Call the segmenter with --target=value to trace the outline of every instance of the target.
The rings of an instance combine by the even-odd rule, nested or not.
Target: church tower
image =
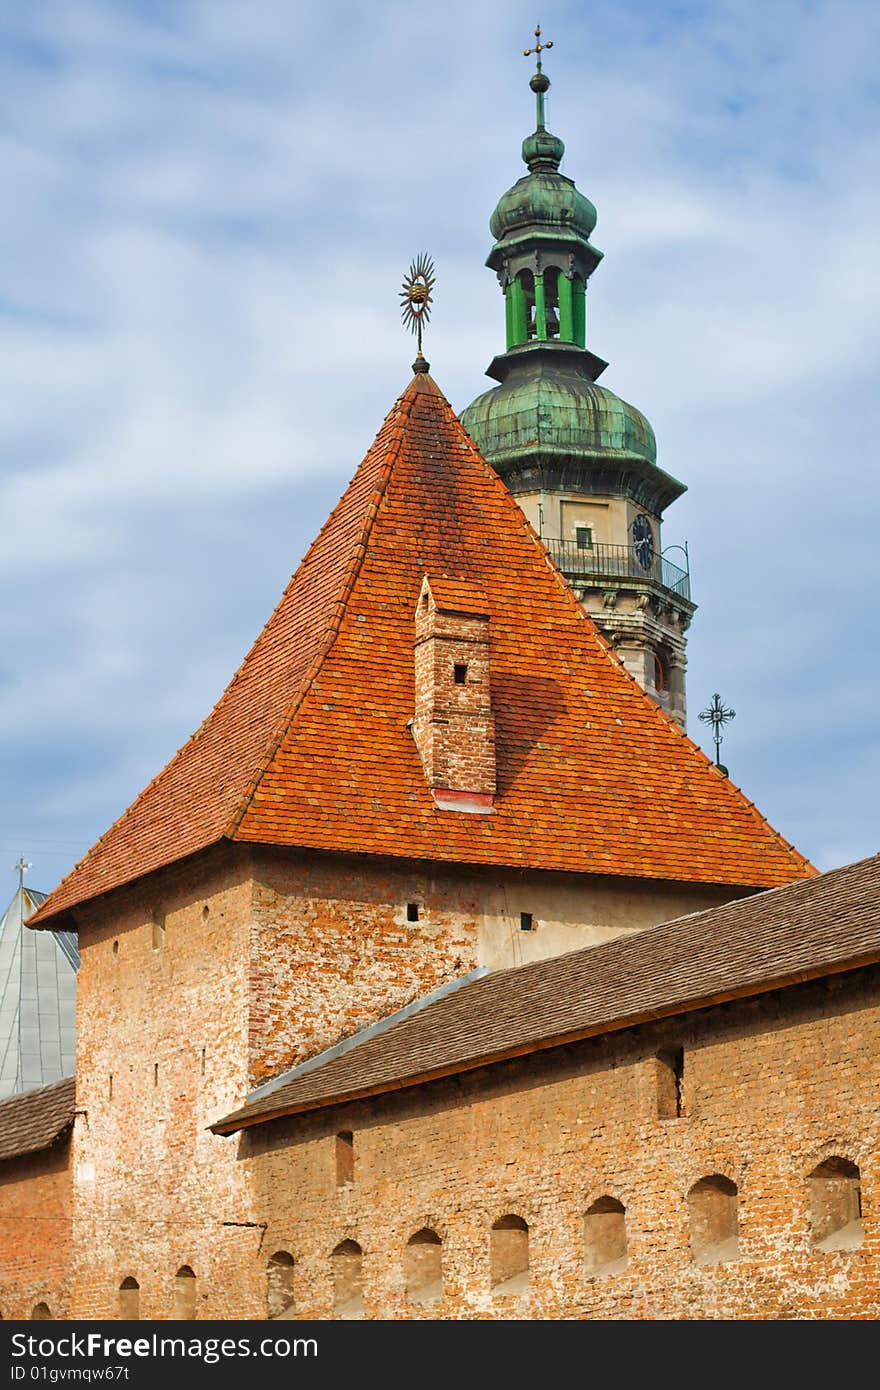
[[[608,364],[587,347],[587,284],[603,255],[589,240],[597,222],[596,208],[559,169],[564,143],[546,129],[544,103],[550,82],[542,70],[540,28],[536,33],[537,69],[529,82],[537,104],[537,129],[522,142],[522,157],[529,170],[501,198],[489,222],[495,240],[486,263],[496,273],[505,299],[506,351],[494,358],[486,373],[500,383],[477,398],[462,414],[462,423],[522,507],[582,603],[639,683],[684,728],[686,721],[686,632],[693,613],[686,547],[661,545],[664,509],[685,491],[684,485],[657,466],[655,434],[644,415],[597,381]]]

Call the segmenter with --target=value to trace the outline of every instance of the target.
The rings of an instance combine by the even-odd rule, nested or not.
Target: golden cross
[[[538,67],[540,70],[541,64],[541,54],[545,49],[549,49],[553,47],[553,42],[549,40],[544,43],[541,42],[541,27],[539,23],[534,31],[536,42],[535,47],[524,50],[524,56],[529,57],[534,53],[537,58]]]

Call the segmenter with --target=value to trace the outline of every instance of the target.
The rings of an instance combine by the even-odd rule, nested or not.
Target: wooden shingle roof
[[[75,1078],[71,1076],[42,1087],[17,1094],[0,1101],[0,1161],[44,1150],[56,1142],[73,1125],[75,1105]]]
[[[69,908],[223,839],[437,860],[757,887],[775,886],[816,872],[638,686],[579,605],[511,495],[480,454],[430,376],[418,375],[396,403],[350,485],[305,557],[266,626],[208,719],[50,897],[30,924],[55,924]],[[409,726],[414,704],[413,648],[415,604],[425,575],[475,587],[489,599],[491,679],[496,732],[498,790],[493,814],[476,817],[438,809],[429,791]]]
[[[366,1028],[363,1041],[352,1038],[346,1052],[308,1063],[211,1127],[216,1133],[228,1133],[281,1115],[298,1113],[406,1087],[553,1046],[880,962],[880,855],[815,878],[756,895],[595,946],[484,976],[451,992],[378,1032]]]

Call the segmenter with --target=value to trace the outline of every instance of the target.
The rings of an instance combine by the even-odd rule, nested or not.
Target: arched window
[[[362,1278],[362,1250],[358,1243],[352,1240],[344,1240],[333,1250],[331,1258],[333,1280],[335,1317],[342,1319],[357,1319],[362,1317],[364,1312]]]
[[[174,1318],[181,1320],[192,1320],[196,1318],[196,1277],[192,1269],[185,1264],[178,1271],[175,1278],[174,1295]]]
[[[602,1196],[588,1208],[584,1218],[585,1273],[587,1277],[605,1276],[618,1273],[625,1269],[628,1262],[625,1217],[625,1208],[621,1202],[610,1196]]]
[[[118,1304],[118,1317],[123,1320],[136,1320],[140,1318],[139,1305],[139,1282],[134,1278],[130,1276],[124,1279],[119,1287]]]
[[[690,1222],[690,1243],[694,1261],[701,1265],[725,1262],[738,1256],[738,1190],[736,1184],[723,1175],[715,1174],[701,1179],[692,1187],[687,1197]]]
[[[533,273],[529,270],[524,270],[518,273],[517,279],[522,288],[522,298],[524,306],[526,334],[528,339],[534,338],[536,333],[535,316],[535,281]]]
[[[543,273],[545,308],[545,330],[547,339],[560,337],[559,306],[558,286],[560,277],[559,268],[547,266]]]
[[[267,1267],[267,1318],[272,1319],[292,1317],[294,1304],[293,1278],[294,1274],[294,1259],[287,1251],[278,1251],[270,1257]]]
[[[495,1295],[519,1294],[527,1291],[529,1280],[529,1229],[527,1223],[519,1216],[508,1214],[498,1219],[492,1227],[490,1241],[491,1286]]]
[[[441,1300],[443,1292],[442,1269],[442,1241],[435,1231],[423,1227],[411,1237],[407,1244],[405,1255],[406,1298],[413,1303],[430,1304]]]
[[[819,1164],[808,1177],[812,1244],[815,1248],[826,1252],[857,1249],[862,1243],[863,1236],[861,1206],[860,1170],[856,1164],[836,1155]]]
[[[34,1307],[30,1316],[31,1320],[53,1320],[53,1315],[47,1303],[39,1302]]]

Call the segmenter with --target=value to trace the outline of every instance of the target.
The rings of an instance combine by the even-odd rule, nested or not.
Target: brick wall
[[[269,1222],[264,1251],[287,1251],[295,1257],[293,1285],[298,1316],[333,1316],[332,1251],[344,1240],[361,1245],[364,1307],[367,1317],[856,1318],[880,1315],[880,1163],[880,978],[874,969],[549,1052],[382,1098],[263,1125],[243,1139],[259,1219]],[[808,1174],[832,1155],[859,1165],[861,1181],[862,1243],[857,1249],[823,1250],[813,1247]],[[494,1294],[490,1287],[490,1232],[494,1222],[513,1215],[528,1224],[529,1286],[526,1293]],[[720,1262],[697,1263],[692,1253],[689,1194],[700,1179],[717,1175],[722,1181],[699,1218],[710,1231],[724,1220],[730,1184],[735,1184],[736,1247]],[[407,1240],[425,1226],[443,1239],[444,1301],[428,1306],[407,1300],[404,1284]],[[589,1254],[615,1244],[613,1211],[625,1207],[626,1268],[606,1275],[587,1275],[584,1214],[604,1197],[604,1230],[592,1233]],[[682,1116],[659,1120],[657,1052],[684,1047]],[[337,1187],[334,1134],[342,1128],[354,1133],[354,1180]],[[510,1229],[497,1233],[509,1243],[518,1238]]]
[[[503,967],[581,947],[730,899],[733,891],[697,885],[638,883],[623,879],[426,865],[367,857],[255,850],[252,861],[255,878],[251,948],[250,1074],[255,1085],[478,966]],[[531,915],[532,931],[521,930],[522,912]],[[419,920],[407,920],[407,904],[415,905]]]
[[[69,1140],[63,1139],[47,1151],[0,1163],[0,1315],[5,1319],[29,1319],[36,1304],[46,1303],[53,1317],[64,1317],[69,1314],[70,1300],[69,1274],[71,1261],[72,1177]]]
[[[443,789],[459,793],[473,793],[490,799],[496,791],[495,731],[491,703],[489,621],[485,609],[479,613],[438,608],[427,579],[423,583],[416,614],[414,659],[415,691],[412,731],[421,757],[427,783],[432,790]],[[447,588],[457,587],[446,580]]]
[[[248,1194],[234,1145],[224,1145],[206,1130],[212,1120],[240,1101],[245,1091],[249,996],[248,964],[252,891],[246,856],[215,854],[153,878],[83,912],[80,924],[81,966],[78,993],[78,1106],[88,1113],[77,1118],[74,1134],[76,1197],[74,1232],[74,1309],[78,1317],[116,1317],[119,1285],[128,1277],[139,1282],[141,1317],[173,1317],[176,1272],[186,1264],[196,1274],[195,1295],[198,1317],[246,1316],[248,1307],[238,1271],[257,1249],[260,1232],[243,1224],[251,1219]]]
[[[50,1307],[68,1302],[77,1317],[115,1317],[123,1280],[137,1280],[141,1317],[164,1318],[174,1315],[176,1271],[187,1265],[196,1274],[195,1301],[198,1318],[259,1316],[265,1306],[267,1249],[240,1146],[251,1141],[212,1136],[207,1125],[241,1104],[250,1086],[479,965],[509,965],[643,927],[729,897],[731,890],[552,874],[502,872],[226,845],[100,900],[79,912],[82,961],[78,990],[78,1114],[72,1142],[75,1188],[72,1246],[54,1269]],[[41,1198],[28,1195],[23,1162],[21,1200],[37,1205]],[[533,931],[520,930],[520,912],[533,915]],[[418,920],[407,917],[410,902],[418,909]]]

